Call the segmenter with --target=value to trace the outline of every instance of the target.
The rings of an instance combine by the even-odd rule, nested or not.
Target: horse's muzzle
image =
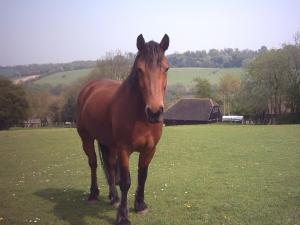
[[[161,106],[158,111],[154,112],[151,110],[149,106],[146,106],[146,114],[148,121],[148,122],[153,123],[158,123],[163,121],[163,116],[164,108]]]

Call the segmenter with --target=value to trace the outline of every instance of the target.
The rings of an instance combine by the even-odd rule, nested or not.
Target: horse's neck
[[[145,104],[141,93],[138,89],[137,90],[138,86],[134,87],[131,85],[130,86],[130,82],[127,78],[122,84],[120,87],[120,98],[124,99],[123,103],[126,110],[129,113],[136,116],[138,120],[144,120],[145,118]]]

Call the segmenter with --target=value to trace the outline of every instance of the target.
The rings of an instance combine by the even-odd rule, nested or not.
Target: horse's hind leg
[[[119,199],[118,194],[116,187],[116,183],[118,183],[119,176],[118,171],[118,166],[116,158],[116,155],[111,149],[107,148],[109,147],[98,142],[99,148],[100,157],[103,165],[103,167],[106,177],[109,187],[109,199],[112,205],[116,207],[117,207],[119,203]]]
[[[93,138],[89,137],[86,133],[81,132],[80,135],[82,140],[83,148],[88,158],[89,165],[91,169],[91,183],[89,201],[94,201],[98,200],[99,192],[97,181],[97,176],[96,172],[97,166],[97,160],[94,146],[94,142]]]
[[[119,149],[118,156],[119,163],[120,167],[120,189],[122,194],[121,196],[121,200],[117,215],[117,225],[131,225],[131,223],[128,217],[128,212],[127,199],[128,191],[131,185],[131,181],[129,167],[129,157],[130,153],[123,149]]]

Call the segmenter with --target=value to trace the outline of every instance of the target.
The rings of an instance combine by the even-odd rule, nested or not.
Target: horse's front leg
[[[126,151],[122,149],[118,154],[119,158],[120,174],[120,182],[121,198],[121,202],[118,209],[117,216],[117,225],[130,225],[131,223],[129,219],[128,218],[127,196],[129,188],[130,188],[131,182],[129,167],[129,153]]]
[[[148,167],[152,159],[155,152],[155,148],[151,150],[150,150],[140,153],[139,159],[138,172],[138,185],[136,193],[135,201],[134,206],[136,212],[139,213],[145,213],[148,211],[148,207],[144,200],[144,194],[145,184],[147,177],[148,171]]]

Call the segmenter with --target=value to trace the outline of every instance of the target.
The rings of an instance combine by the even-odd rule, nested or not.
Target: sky
[[[107,52],[119,50],[123,52],[136,52],[136,37],[142,33],[146,41],[154,40],[159,42],[166,32],[170,38],[170,46],[166,54],[191,50],[234,48],[255,50],[264,45],[270,48],[278,48],[284,43],[292,43],[294,34],[300,30],[300,0],[211,0],[207,1],[195,0],[110,0],[104,1],[98,0],[0,0],[0,66],[40,63],[52,63],[69,62],[77,60],[95,60],[104,56]]]

